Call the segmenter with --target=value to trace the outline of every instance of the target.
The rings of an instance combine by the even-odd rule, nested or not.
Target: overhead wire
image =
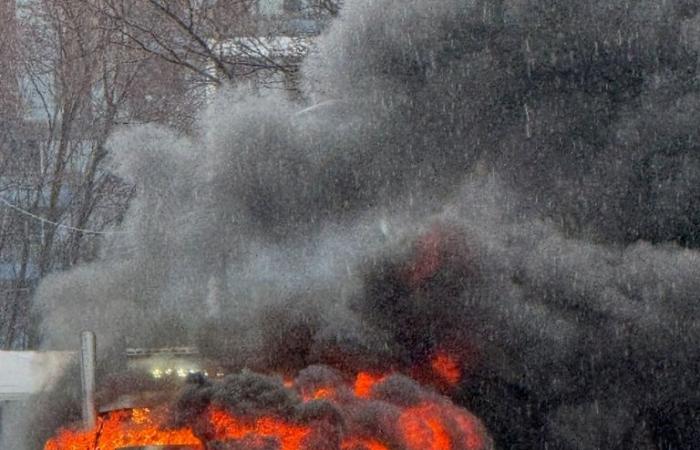
[[[75,227],[68,225],[52,221],[22,208],[14,204],[1,196],[0,197],[0,202],[12,209],[35,220],[60,228],[78,232],[99,235],[105,235],[126,234],[129,232],[116,230],[98,230]]]

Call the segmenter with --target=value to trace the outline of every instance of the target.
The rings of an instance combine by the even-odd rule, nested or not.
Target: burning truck
[[[115,410],[100,414],[92,427],[80,430],[63,429],[45,444],[44,450],[79,449],[119,449],[158,446],[199,449],[336,449],[359,450],[402,449],[491,449],[491,442],[481,422],[473,415],[433,392],[421,392],[422,388],[403,375],[358,373],[353,380],[346,380],[337,372],[327,367],[314,367],[300,373],[296,379],[286,381],[280,377],[243,373],[218,381],[201,379],[190,380],[196,387],[188,386],[176,404]],[[236,383],[239,404],[234,408],[214,394],[209,398],[193,391],[229,389]],[[403,396],[407,389],[415,391],[413,399]]]
[[[96,404],[94,333],[87,332],[82,334],[81,361],[82,398],[82,424],[60,428],[44,445],[44,450],[111,450],[136,448],[286,450],[306,449],[379,450],[485,450],[493,449],[493,442],[482,422],[474,415],[449,399],[475,360],[473,350],[445,345],[447,341],[424,342],[404,363],[390,368],[354,371],[337,361],[327,360],[292,373],[261,374],[245,370],[227,374],[225,365],[202,357],[194,346],[157,349],[127,348],[128,369],[132,376],[150,378],[149,382],[125,383],[137,389],[111,398],[107,404]],[[446,264],[459,271],[468,271],[463,243],[454,230],[436,227],[417,242],[409,263],[396,273],[396,280],[409,290],[422,289]],[[381,308],[402,308],[399,304],[390,305],[385,298]],[[402,339],[418,339],[405,334]],[[111,383],[101,383],[107,391]]]
[[[269,409],[253,410],[239,406],[234,410],[213,397],[208,405],[198,398],[192,403],[188,399],[188,388],[175,406],[164,403],[138,407],[103,408],[91,425],[88,420],[82,429],[63,428],[45,444],[44,450],[81,449],[181,448],[194,449],[334,449],[357,450],[406,449],[492,449],[490,438],[482,424],[475,416],[434,392],[420,392],[422,388],[408,378],[398,374],[373,374],[362,372],[349,380],[327,367],[313,367],[301,373],[293,380],[247,373],[218,381],[223,386],[235,382],[249,387],[242,394],[249,405],[261,403],[261,396],[269,402],[291,403],[294,411]],[[203,379],[201,374],[188,381],[199,385],[195,390],[205,385],[212,387],[216,382]],[[401,393],[408,389],[414,389],[415,398],[407,398]]]

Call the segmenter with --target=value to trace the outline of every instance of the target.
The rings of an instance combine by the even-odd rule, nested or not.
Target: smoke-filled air
[[[165,420],[170,428],[192,434],[189,439],[217,449],[689,449],[700,443],[700,233],[700,2],[690,0],[588,1],[349,0],[301,66],[305,106],[289,100],[284,93],[251,94],[242,89],[224,88],[201,114],[189,138],[157,126],[123,127],[108,143],[113,170],[138,188],[118,234],[110,235],[98,261],[44,279],[35,298],[45,350],[75,349],[78,330],[95,330],[98,343],[98,392],[106,399],[153,382],[126,374],[117,355],[126,347],[192,345],[231,374],[220,380],[195,376],[171,398]],[[16,429],[13,444],[25,449],[60,448],[60,428],[80,418],[77,367],[53,391],[36,400],[30,420]]]

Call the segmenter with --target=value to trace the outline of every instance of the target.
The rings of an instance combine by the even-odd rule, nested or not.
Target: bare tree
[[[204,1],[198,0],[106,0],[99,5],[99,13],[108,18],[116,35],[121,37],[120,44],[183,68],[191,73],[194,82],[214,84],[233,83],[253,79],[272,80],[275,74],[294,74],[300,61],[308,47],[308,37],[280,25],[281,15],[261,15],[259,0]]]
[[[103,232],[122,218],[134,190],[106,169],[108,154],[105,143],[117,125],[159,121],[188,133],[203,100],[202,87],[253,80],[294,90],[297,68],[317,27],[301,31],[290,23],[312,24],[323,17],[337,14],[336,2],[303,3],[310,8],[263,14],[259,0],[31,0],[20,2],[0,0],[0,136],[0,348],[32,346],[31,292],[42,277],[53,271],[63,270],[96,256]]]
[[[6,278],[11,282],[3,303],[2,346],[7,347],[28,345],[30,322],[29,294],[38,280],[50,271],[65,268],[93,255],[99,233],[121,216],[131,190],[103,168],[106,152],[104,145],[139,67],[138,62],[128,62],[108,48],[109,39],[79,0],[39,0],[23,4],[19,13],[17,65],[26,109],[15,128],[20,138],[15,140],[15,151],[23,154],[24,158],[8,157],[0,188],[4,216],[2,233],[3,259],[8,266]]]

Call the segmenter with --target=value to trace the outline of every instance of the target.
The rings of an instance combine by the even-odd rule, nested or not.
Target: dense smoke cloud
[[[343,370],[390,368],[407,371],[442,350],[458,355],[465,377],[454,397],[484,419],[502,448],[634,448],[653,443],[685,449],[698,440],[700,333],[698,317],[700,219],[699,96],[697,64],[700,30],[697,1],[545,1],[369,0],[349,2],[304,65],[306,95],[317,104],[305,110],[274,94],[263,99],[235,91],[223,93],[202,117],[198,134],[187,140],[155,127],[126,130],[113,138],[110,151],[121,173],[138,184],[139,192],[123,225],[127,234],[107,243],[102,261],[43,281],[37,297],[46,349],[74,348],[76,329],[94,329],[105,355],[129,345],[154,346],[196,342],[203,354],[221,359],[231,369],[292,372],[320,362]],[[106,358],[103,371],[116,370]]]
[[[177,409],[180,413],[173,418],[173,426],[190,425],[198,436],[204,436],[207,442],[215,442],[216,432],[210,420],[201,420],[207,416],[207,410],[233,414],[243,423],[266,417],[279,418],[278,427],[289,431],[281,444],[248,437],[235,442],[220,442],[222,448],[300,448],[294,445],[294,431],[310,426],[303,448],[316,449],[342,448],[346,449],[387,448],[401,450],[436,446],[430,439],[430,427],[440,427],[443,441],[450,439],[454,450],[484,450],[493,448],[479,421],[466,411],[453,405],[449,401],[402,375],[394,374],[381,379],[359,396],[345,382],[343,374],[326,366],[311,366],[301,370],[295,380],[296,390],[291,390],[285,386],[280,378],[246,372],[226,377],[221,382],[211,382],[204,379],[192,380],[178,402]]]

